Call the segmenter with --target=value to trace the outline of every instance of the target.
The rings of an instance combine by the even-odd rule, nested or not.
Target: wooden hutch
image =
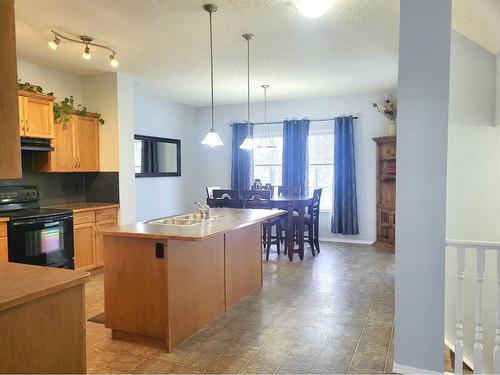
[[[385,136],[381,137],[373,138],[377,145],[377,236],[377,240],[374,246],[389,250],[394,251],[395,241],[395,217],[396,179],[396,136]]]

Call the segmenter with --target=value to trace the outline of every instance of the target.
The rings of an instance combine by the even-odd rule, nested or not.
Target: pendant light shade
[[[222,140],[218,134],[215,130],[216,129],[211,129],[206,135],[204,139],[203,139],[201,143],[205,145],[212,146],[222,146],[223,144]]]
[[[255,147],[254,140],[250,130],[250,40],[254,39],[254,34],[245,34],[241,36],[247,41],[247,123],[248,129],[247,136],[239,147],[240,149],[249,150],[253,150]]]
[[[210,44],[210,61],[211,99],[211,127],[209,131],[201,143],[205,145],[212,146],[222,146],[223,143],[220,137],[216,131],[214,125],[214,85],[213,52],[213,47],[212,24],[212,13],[217,11],[216,5],[212,4],[206,4],[203,9],[209,13],[209,22]]]
[[[267,123],[267,90],[269,87],[269,85],[263,85],[261,86],[264,90],[264,137],[263,142],[256,146],[259,148],[269,149],[273,149],[277,147],[276,146],[272,140],[269,133],[269,127]]]

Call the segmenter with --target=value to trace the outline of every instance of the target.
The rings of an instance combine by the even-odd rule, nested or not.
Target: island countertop
[[[287,211],[272,209],[244,209],[222,208],[211,208],[212,215],[220,217],[215,219],[202,222],[203,223],[188,226],[176,225],[171,225],[149,224],[145,222],[123,225],[103,230],[100,232],[105,236],[115,236],[124,237],[145,238],[163,240],[176,240],[199,241],[251,225],[284,215]]]

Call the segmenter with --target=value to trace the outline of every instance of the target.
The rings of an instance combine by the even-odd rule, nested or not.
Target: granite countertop
[[[0,296],[0,311],[8,309],[57,292],[88,281],[89,279],[89,273],[85,272],[47,267],[5,262],[0,262]]]
[[[106,236],[111,236],[143,238],[166,240],[170,239],[177,240],[199,241],[254,224],[265,221],[272,218],[279,217],[287,212],[283,210],[259,209],[242,209],[220,208],[211,209],[212,216],[221,216],[215,219],[206,221],[192,226],[184,226],[166,225],[150,224],[143,222],[133,224],[123,225],[108,229],[104,229],[99,232]]]
[[[114,203],[102,203],[82,202],[77,203],[61,204],[60,205],[48,206],[48,208],[66,209],[71,210],[74,212],[92,211],[93,210],[112,208],[118,208],[120,204]]]

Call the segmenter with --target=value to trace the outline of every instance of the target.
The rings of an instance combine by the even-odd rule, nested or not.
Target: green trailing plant
[[[53,110],[54,116],[54,120],[57,121],[62,120],[64,125],[67,125],[69,122],[71,114],[75,114],[81,116],[87,116],[87,110],[86,106],[79,104],[75,107],[74,102],[74,96],[69,97],[65,97],[62,101],[54,103]],[[100,113],[97,113],[98,123],[102,125],[106,122],[102,118]]]
[[[32,92],[42,94],[44,94],[43,89],[41,86],[30,84],[32,83],[26,82],[22,83],[20,78],[17,81],[18,90],[20,90]],[[52,96],[54,96],[53,95],[52,91],[51,93],[45,93],[45,95]]]

